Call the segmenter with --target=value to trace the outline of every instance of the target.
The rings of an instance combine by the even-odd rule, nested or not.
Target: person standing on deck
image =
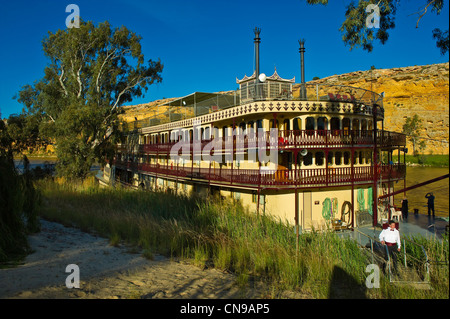
[[[401,246],[400,235],[399,231],[396,228],[396,224],[394,220],[389,220],[389,228],[385,229],[380,233],[379,238],[382,244],[387,246],[388,253],[391,258],[393,262],[394,272],[397,273],[397,254],[400,250]],[[388,260],[388,256],[386,253],[386,260]]]
[[[406,197],[405,196],[401,203],[402,205],[401,209],[402,213],[404,219],[407,219],[408,215],[408,201]]]
[[[425,194],[425,198],[429,199],[428,200],[427,204],[428,206],[428,215],[430,215],[430,211],[432,210],[433,217],[435,216],[434,201],[435,197],[432,192]]]

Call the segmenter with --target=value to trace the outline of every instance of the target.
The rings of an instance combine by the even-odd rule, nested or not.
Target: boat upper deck
[[[247,86],[234,91],[211,93],[196,92],[191,94],[154,107],[155,114],[149,117],[132,122],[126,123],[126,130],[142,130],[147,133],[183,127],[193,126],[196,119],[201,123],[220,121],[229,118],[258,113],[289,112],[337,114],[341,113],[372,116],[373,105],[377,105],[377,119],[384,119],[383,95],[365,89],[340,85],[312,84],[304,84],[306,96],[301,98],[299,92],[303,84],[297,84],[292,87],[292,91],[288,91],[277,83],[266,82]]]

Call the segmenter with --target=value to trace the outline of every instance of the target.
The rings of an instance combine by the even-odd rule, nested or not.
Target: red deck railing
[[[227,151],[243,151],[260,146],[273,147],[284,150],[306,148],[331,148],[361,146],[370,146],[374,144],[373,131],[359,130],[289,130],[287,131],[279,131],[278,136],[274,136],[269,132],[265,132],[259,136],[255,134],[231,136],[223,138],[209,139],[191,142],[187,141],[172,142],[155,144],[143,144],[132,146],[122,145],[118,147],[118,151],[125,152],[134,152],[168,154],[177,143],[180,148],[183,146],[192,151],[194,145],[200,145],[201,151],[208,144],[214,141],[218,143],[215,152],[218,148]],[[400,133],[385,131],[377,131],[377,146],[382,147],[404,147],[406,144],[406,136]]]
[[[347,185],[353,183],[365,183],[373,181],[373,166],[314,168],[309,169],[307,168],[287,170],[251,169],[244,169],[236,168],[232,169],[218,168],[204,168],[175,165],[166,165],[125,162],[116,161],[114,165],[119,168],[148,173],[153,176],[202,180],[209,182],[215,182],[225,184],[240,184],[251,185],[256,188],[259,185],[266,187],[284,187],[327,186]],[[378,175],[383,180],[392,180],[401,179],[405,178],[406,168],[404,164],[383,165],[379,166]]]

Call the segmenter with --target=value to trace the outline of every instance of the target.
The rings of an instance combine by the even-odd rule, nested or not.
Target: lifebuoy
[[[344,221],[346,215],[349,215],[348,218],[347,224],[350,224],[351,217],[352,205],[349,201],[345,201],[342,205],[341,210],[341,220]],[[347,205],[348,206],[348,210],[346,213],[345,209]]]

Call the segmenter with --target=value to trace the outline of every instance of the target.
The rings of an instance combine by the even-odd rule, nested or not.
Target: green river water
[[[409,212],[411,215],[416,207],[418,209],[420,214],[427,214],[427,200],[424,196],[429,192],[433,192],[435,199],[435,212],[436,216],[447,217],[449,216],[449,179],[447,178],[442,180],[420,187],[407,191],[406,196],[408,200]],[[449,173],[449,168],[417,167],[407,167],[406,183],[406,187],[412,186]],[[399,194],[394,197],[396,207],[401,207],[401,201],[403,198],[403,194]],[[394,190],[399,190],[403,188],[403,180],[394,185]]]

